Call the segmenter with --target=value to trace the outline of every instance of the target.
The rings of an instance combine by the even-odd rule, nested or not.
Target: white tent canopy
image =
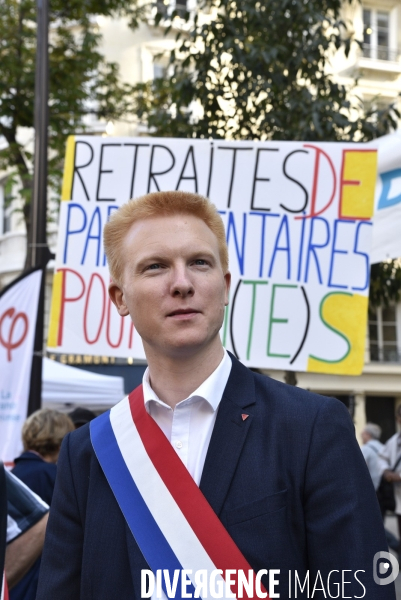
[[[76,406],[81,406],[94,410],[105,409],[115,404],[124,397],[124,381],[122,377],[103,375],[65,365],[44,357],[42,375],[42,403],[44,407],[63,409],[67,404],[69,410]]]

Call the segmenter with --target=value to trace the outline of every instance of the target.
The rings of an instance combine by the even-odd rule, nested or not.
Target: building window
[[[373,396],[367,395],[365,399],[365,405],[366,421],[372,423],[378,424],[382,429],[381,441],[384,443],[386,441],[396,432],[395,413],[395,397],[379,396]]]
[[[177,15],[184,16],[187,9],[187,0],[157,0],[156,3],[157,11],[164,16],[170,15],[174,10],[179,14]]]
[[[397,60],[398,53],[396,48],[392,48],[390,42],[390,13],[386,11],[373,9],[363,9],[363,24],[364,28],[363,55],[369,58],[384,60]]]
[[[11,231],[11,212],[10,200],[7,196],[5,192],[4,186],[0,185],[0,234],[4,234]]]
[[[156,8],[157,8],[157,12],[162,14],[163,16],[167,15],[167,13],[169,6],[169,0],[157,0],[155,4]]]
[[[11,231],[11,212],[9,208],[3,208],[3,228],[2,232],[3,234]]]
[[[397,331],[396,306],[390,306],[388,307],[369,307],[369,331],[370,357],[371,361],[390,362],[398,362],[399,358],[397,342]]]
[[[184,16],[187,9],[187,0],[175,0],[175,10],[177,10],[178,14],[182,16]]]
[[[165,65],[160,62],[154,62],[153,65],[153,75],[154,79],[163,79],[166,77],[167,73],[167,69]]]

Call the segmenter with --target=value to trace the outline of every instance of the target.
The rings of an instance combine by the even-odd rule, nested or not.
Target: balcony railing
[[[367,44],[363,44],[362,52],[364,57],[369,58],[382,60],[389,61],[397,61],[400,53],[399,53],[398,49],[391,49],[386,46],[374,46]]]
[[[389,346],[381,348],[374,344],[370,344],[370,358],[371,362],[401,363],[401,353],[398,349],[393,346]]]

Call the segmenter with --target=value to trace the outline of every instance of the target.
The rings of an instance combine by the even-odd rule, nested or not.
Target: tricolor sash
[[[216,579],[225,585],[224,577],[227,570],[233,570],[229,581],[232,597],[238,597],[238,583],[236,574],[240,571],[253,579],[253,593],[248,595],[245,586],[243,598],[256,598],[256,575],[230,536],[158,425],[146,411],[143,397],[142,384],[110,410],[90,423],[91,442],[102,469],[131,531],[145,559],[153,573],[169,571],[169,581],[173,582],[175,573],[180,572],[179,579],[174,591],[166,588],[165,576],[160,582],[167,597],[181,598],[181,574],[184,569],[191,572],[188,576],[192,583],[187,585],[186,592],[195,598],[195,571],[206,570],[208,574],[221,570]],[[263,594],[267,591],[261,586]]]
[[[5,576],[5,575],[4,571],[3,574],[1,578],[0,587],[0,600],[9,600],[9,597],[7,584]]]

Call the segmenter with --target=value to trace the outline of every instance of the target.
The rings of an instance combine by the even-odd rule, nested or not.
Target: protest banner
[[[27,415],[33,353],[41,279],[42,275],[42,269],[36,269],[23,275],[15,280],[0,293],[0,362],[1,366],[0,375],[0,459],[6,464],[13,461],[22,449],[21,429]]]
[[[205,195],[216,205],[225,224],[232,276],[231,296],[221,333],[223,344],[247,366],[358,375],[363,368],[369,283],[369,267],[377,160],[377,151],[362,144],[283,142],[242,142],[156,138],[108,138],[77,136],[69,138],[67,145],[48,344],[52,352],[144,358],[143,348],[134,324],[118,316],[108,297],[109,274],[102,244],[102,228],[112,212],[131,198],[159,190],[184,190]]]
[[[371,254],[371,265],[376,263],[391,259],[401,258],[401,132],[397,131],[373,141],[369,144],[377,148],[378,152],[378,168],[376,188],[375,209],[373,220],[373,234]]]

